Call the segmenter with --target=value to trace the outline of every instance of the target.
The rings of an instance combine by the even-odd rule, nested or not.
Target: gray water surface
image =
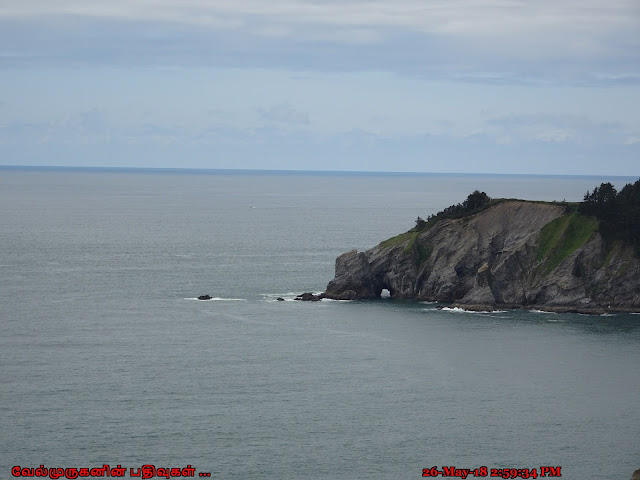
[[[640,463],[640,315],[589,316],[515,312],[485,314],[435,310],[435,305],[384,299],[378,301],[301,303],[292,300],[296,293],[322,290],[333,276],[335,256],[353,248],[363,250],[412,227],[414,220],[461,201],[477,187],[492,196],[574,201],[605,179],[548,177],[424,176],[183,173],[0,170],[0,478],[10,478],[11,467],[99,467],[103,465],[179,467],[191,466],[216,478],[411,479],[433,466],[538,468],[544,465],[562,466],[563,479],[628,479]],[[203,303],[193,298],[206,292],[216,298]]]

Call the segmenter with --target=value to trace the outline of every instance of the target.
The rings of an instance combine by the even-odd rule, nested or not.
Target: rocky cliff
[[[499,202],[476,214],[453,220],[448,219],[425,223],[364,252],[349,251],[336,259],[335,277],[328,285],[323,297],[338,299],[363,299],[379,297],[383,289],[387,289],[392,297],[454,303],[472,308],[524,307],[563,311],[582,311],[595,312],[605,310],[640,311],[640,263],[632,248],[619,244],[606,244],[598,231],[598,222],[593,218],[566,211],[564,205],[510,200]]]

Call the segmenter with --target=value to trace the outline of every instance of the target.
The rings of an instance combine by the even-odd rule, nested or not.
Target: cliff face
[[[629,247],[616,245],[606,248],[594,219],[566,213],[560,205],[519,201],[505,201],[474,215],[454,220],[442,220],[419,231],[413,230],[388,240],[365,252],[349,251],[336,259],[335,278],[328,284],[324,297],[338,299],[361,299],[378,297],[383,289],[388,289],[392,297],[447,302],[469,305],[570,309],[585,309],[610,308],[620,310],[640,310],[640,263]]]

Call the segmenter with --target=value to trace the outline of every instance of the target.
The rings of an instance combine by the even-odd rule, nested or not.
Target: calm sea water
[[[605,178],[186,172],[60,171],[0,169],[0,478],[11,478],[11,467],[83,467],[118,466],[193,467],[216,478],[420,479],[423,467],[452,465],[463,468],[535,468],[561,465],[563,479],[628,479],[640,463],[640,315],[598,317],[520,312],[477,314],[436,310],[434,305],[394,301],[300,303],[291,300],[297,292],[322,291],[333,275],[335,256],[353,248],[363,250],[410,228],[418,215],[425,217],[481,188],[491,196],[576,201]],[[212,294],[214,301],[194,301],[199,294]],[[636,178],[611,180],[619,187]]]

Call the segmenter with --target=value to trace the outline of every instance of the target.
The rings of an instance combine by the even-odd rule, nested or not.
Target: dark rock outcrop
[[[550,203],[518,201],[503,201],[477,214],[453,220],[441,220],[420,230],[415,229],[388,240],[365,252],[350,251],[336,258],[335,278],[330,281],[323,297],[346,300],[376,298],[386,288],[392,297],[455,303],[460,307],[471,306],[476,309],[507,308],[537,308],[564,311],[604,312],[609,310],[640,311],[640,264],[631,247],[620,244],[606,245],[598,231],[588,230],[580,236],[574,232],[571,220],[579,227],[590,221],[584,217],[568,217],[563,206]],[[543,230],[555,243],[553,249],[542,245],[541,234]]]
[[[323,294],[317,295],[314,294],[309,292],[306,292],[296,297],[294,300],[305,301],[320,301],[324,296]]]
[[[209,295],[202,295],[197,297],[198,300],[210,300],[213,298]]]
[[[640,469],[637,469],[637,470],[633,472],[631,479],[632,480],[640,480]]]
[[[383,288],[382,279],[374,275],[369,259],[366,253],[358,253],[355,249],[340,256],[336,259],[335,269],[336,273],[335,279],[330,282],[325,293],[330,298],[342,300],[350,300],[362,298],[371,298],[379,296]]]

